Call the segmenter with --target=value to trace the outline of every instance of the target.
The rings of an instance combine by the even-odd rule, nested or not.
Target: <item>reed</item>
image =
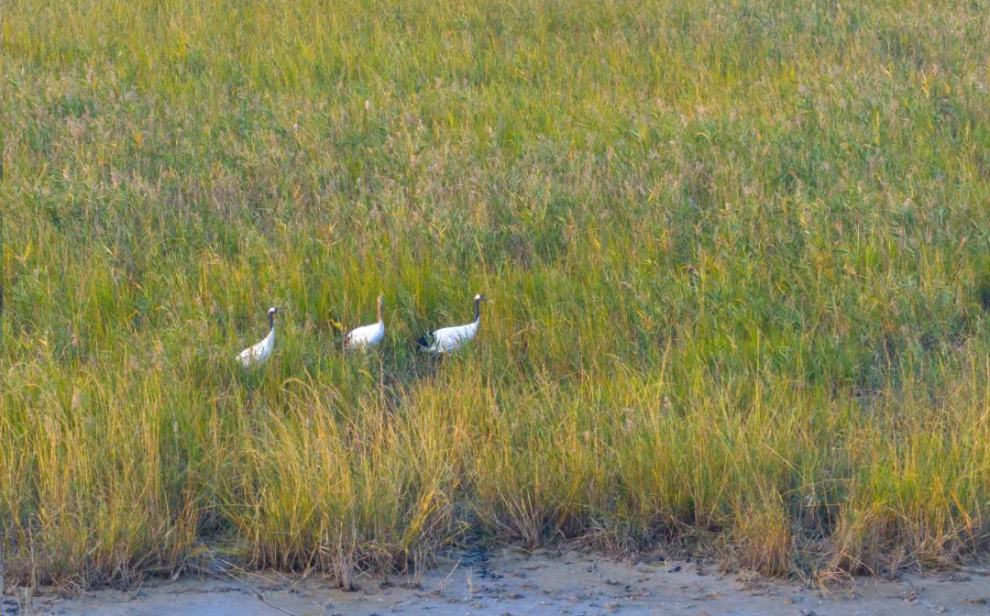
[[[419,0],[188,3],[169,0],[7,0],[3,17],[3,341],[0,356],[0,531],[7,583],[101,584],[183,569],[210,548],[259,567],[325,570],[347,586],[356,567],[405,571],[442,546],[466,539],[546,543],[573,536],[621,550],[697,541],[737,565],[773,574],[889,573],[905,566],[945,566],[986,550],[990,541],[990,234],[989,8],[986,3],[628,0],[623,2]],[[432,327],[467,321],[477,291],[494,299],[472,344],[438,364],[415,353],[413,340]],[[370,354],[342,354],[338,328],[371,322],[378,294],[386,296],[386,340]],[[285,308],[273,359],[248,373],[231,358],[264,334],[268,306]]]

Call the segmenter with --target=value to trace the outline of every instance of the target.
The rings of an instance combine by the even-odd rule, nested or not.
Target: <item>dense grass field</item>
[[[444,545],[468,541],[546,543],[577,536],[608,550],[646,549],[671,542],[710,549],[728,564],[775,574],[875,573],[960,562],[990,548],[990,2],[975,1],[589,0],[343,0],[339,1],[5,0],[2,11],[3,307],[0,397],[0,526],[7,581],[83,586],[175,571],[215,553],[260,567],[325,570],[345,585],[356,568],[408,569]],[[478,337],[459,354],[431,363],[415,352],[413,340],[432,327],[467,322],[475,292],[488,294]],[[342,354],[339,328],[372,322],[378,293],[386,296],[386,341],[371,354]],[[253,373],[240,368],[231,357],[264,335],[269,305],[284,307],[272,361]]]

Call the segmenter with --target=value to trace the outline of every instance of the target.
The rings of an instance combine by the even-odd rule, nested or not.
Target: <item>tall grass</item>
[[[446,543],[468,539],[521,540],[533,545],[579,535],[620,550],[691,538],[726,550],[736,564],[779,575],[798,570],[875,572],[959,562],[990,545],[990,97],[990,6],[985,2],[620,1],[217,2],[8,0],[3,13],[3,345],[0,354],[0,525],[8,579],[84,585],[180,569],[211,545],[260,566],[323,569],[347,585],[355,568],[406,569]],[[494,298],[470,347],[438,364],[416,356],[411,341],[430,327],[465,321],[479,290]],[[342,355],[335,321],[351,326],[372,320],[378,293],[386,295],[387,341],[374,355]],[[242,372],[231,356],[263,335],[269,305],[285,307],[273,360],[255,373]]]

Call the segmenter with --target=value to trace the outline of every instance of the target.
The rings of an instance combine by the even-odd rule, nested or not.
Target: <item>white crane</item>
[[[264,363],[271,355],[273,350],[275,329],[274,322],[275,315],[282,311],[278,308],[272,306],[268,311],[268,315],[270,326],[270,330],[268,334],[264,339],[252,346],[244,350],[235,359],[240,362],[243,367],[250,368]]]
[[[444,328],[431,332],[419,339],[418,343],[420,350],[439,354],[451,352],[459,348],[472,339],[477,333],[480,321],[480,303],[493,301],[478,293],[474,298],[474,321],[468,324]]]
[[[345,349],[367,348],[376,345],[381,342],[384,337],[385,329],[383,318],[383,312],[384,300],[382,296],[377,297],[377,306],[378,322],[356,328],[345,334]]]

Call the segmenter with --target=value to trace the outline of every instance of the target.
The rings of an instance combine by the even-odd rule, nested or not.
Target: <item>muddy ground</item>
[[[67,598],[42,590],[28,601],[22,590],[8,588],[3,600],[3,616],[33,614],[112,616],[252,616],[290,614],[301,616],[420,614],[430,616],[560,614],[576,616],[600,614],[714,616],[718,615],[823,616],[930,614],[990,615],[990,572],[980,568],[922,576],[908,573],[894,580],[858,579],[846,586],[823,590],[788,581],[770,580],[746,572],[722,574],[709,565],[657,558],[624,561],[577,551],[553,553],[505,549],[492,553],[454,552],[441,559],[439,566],[419,576],[395,577],[357,576],[357,590],[348,592],[336,588],[318,576],[288,576],[277,574],[253,574],[183,577],[175,581],[151,580],[131,590],[102,590]]]

